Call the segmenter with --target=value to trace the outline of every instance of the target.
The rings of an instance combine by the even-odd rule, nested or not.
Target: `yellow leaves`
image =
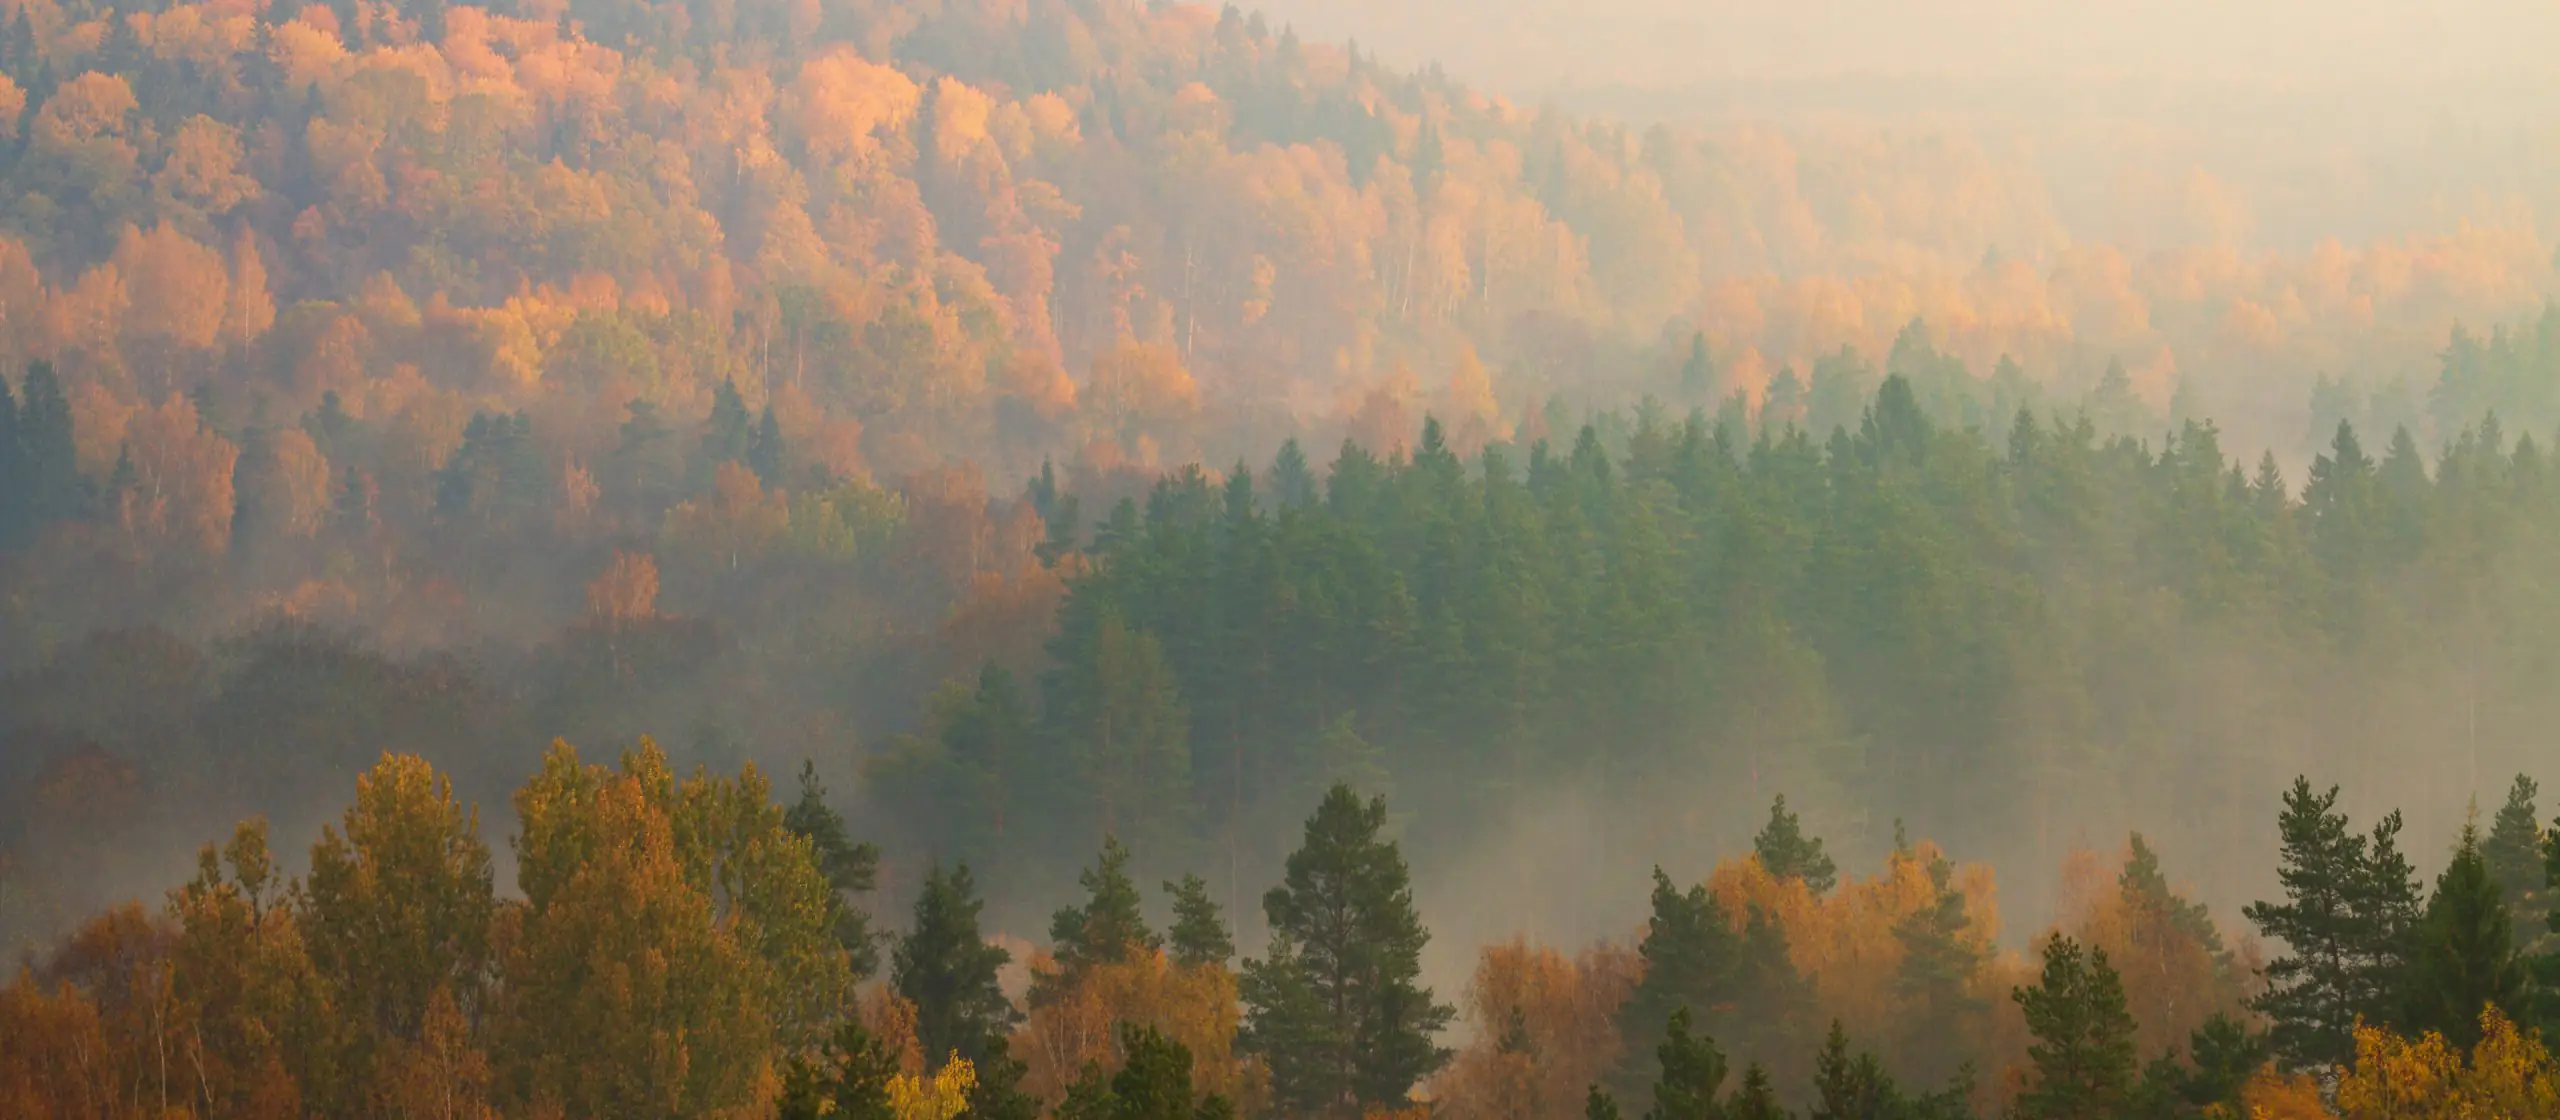
[[[991,143],[990,122],[995,103],[986,93],[947,75],[936,82],[933,128],[934,151],[947,166],[964,163],[981,145]]]
[[[805,64],[792,88],[786,111],[805,149],[814,158],[826,164],[867,161],[879,153],[884,136],[902,130],[913,117],[921,101],[921,88],[896,69],[867,61],[848,48],[837,46]],[[983,132],[983,116],[977,126]]]
[[[272,27],[269,36],[269,59],[280,70],[285,89],[304,89],[316,84],[325,90],[334,87],[347,62],[348,54],[335,31],[316,26],[306,19],[298,18]]]
[[[2560,1115],[2560,1066],[2536,1036],[2525,1034],[2493,1007],[2485,1007],[2480,1018],[2484,1036],[2466,1061],[2461,1053],[2433,1031],[2412,1041],[2375,1026],[2358,1025],[2355,1064],[2342,1078],[2337,1089],[2338,1114],[2346,1120],[2448,1120]]]
[[[2270,1067],[2259,1071],[2242,1089],[2239,1115],[2220,1115],[2214,1120],[2334,1120],[2335,1116],[2323,1103],[2318,1082],[2306,1074],[2282,1074]]]
[[[647,553],[632,553],[616,550],[613,560],[602,574],[589,584],[587,591],[590,614],[612,626],[654,616],[654,603],[658,590],[658,574],[654,559]]]
[[[953,1120],[967,1109],[969,1094],[977,1082],[971,1062],[954,1055],[937,1073],[930,1076],[904,1073],[893,1076],[888,1087],[891,1111],[896,1120]]]

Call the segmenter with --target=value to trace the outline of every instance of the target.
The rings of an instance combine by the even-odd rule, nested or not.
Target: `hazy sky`
[[[1890,74],[1995,78],[2132,75],[2212,83],[2549,83],[2560,35],[2560,4],[2549,0],[2074,0],[1271,0],[1264,8],[1317,39],[1353,37],[1408,65],[1437,59],[1463,80],[1523,97],[1559,84],[1676,84],[1707,78]]]

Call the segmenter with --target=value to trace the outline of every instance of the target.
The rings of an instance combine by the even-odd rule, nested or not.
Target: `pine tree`
[[[1952,887],[1953,865],[1942,856],[1932,860],[1928,871],[1935,897],[1931,903],[1897,922],[1892,932],[1904,953],[1894,984],[1910,1029],[1903,1049],[1926,1078],[1955,1077],[1962,1064],[1960,1047],[1967,1025],[1989,1010],[1983,1000],[1971,993],[1972,982],[1983,963],[1986,951],[1969,935],[1964,896]]]
[[[1722,1110],[1723,1120],[1790,1120],[1790,1115],[1779,1103],[1768,1071],[1755,1061],[1746,1067],[1742,1083]]]
[[[1403,1107],[1414,1083],[1446,1064],[1451,1052],[1434,1046],[1433,1037],[1455,1015],[1451,1007],[1433,1002],[1431,990],[1418,985],[1421,951],[1428,937],[1414,909],[1407,867],[1395,844],[1379,838],[1388,816],[1383,797],[1362,804],[1349,785],[1335,785],[1306,826],[1302,846],[1288,857],[1284,882],[1263,898],[1272,936],[1267,957],[1245,963],[1240,989],[1246,1011],[1245,1042],[1270,1063],[1273,1094],[1284,1106],[1306,1112],[1349,1114],[1369,1106]]]
[[[1970,1120],[1971,1085],[1969,1071],[1939,1093],[1914,1098],[1904,1094],[1874,1054],[1862,1051],[1852,1058],[1843,1026],[1835,1019],[1816,1060],[1815,1088],[1816,1101],[1808,1120]]]
[[[1695,332],[1690,342],[1688,353],[1680,372],[1681,391],[1691,400],[1701,399],[1713,388],[1716,373],[1703,332]]]
[[[2513,925],[2513,945],[2520,954],[2531,954],[2543,939],[2549,908],[2542,855],[2543,834],[2538,817],[2538,786],[2530,776],[2518,774],[2503,805],[2497,813],[2481,849],[2491,877],[2510,911]]]
[[[1028,1071],[1027,1064],[1011,1056],[1008,1035],[1001,1030],[992,1034],[982,1046],[981,1055],[974,1063],[975,1078],[968,1093],[966,1108],[956,1120],[1039,1120],[1041,1101],[1020,1087]]]
[[[1651,899],[1652,914],[1638,952],[1644,964],[1639,983],[1618,1014],[1619,1025],[1629,1058],[1622,1079],[1628,1088],[1641,1083],[1642,1057],[1659,1045],[1664,1027],[1676,1015],[1694,1015],[1718,1007],[1740,951],[1739,940],[1722,908],[1702,884],[1681,892],[1657,865]]]
[[[2452,860],[2440,876],[2418,928],[2406,991],[2408,1009],[2402,1024],[2408,1034],[2434,1030],[2465,1051],[2479,1041],[2481,1009],[2491,1005],[2513,1021],[2527,1009],[2527,978],[2513,946],[2511,918],[2488,868],[2476,826],[2466,825]]]
[[[767,489],[780,487],[785,480],[786,448],[774,409],[769,403],[762,411],[761,418],[748,442],[743,461]]]
[[[1061,1120],[1232,1120],[1232,1104],[1214,1093],[1194,1097],[1191,1077],[1193,1058],[1188,1049],[1153,1027],[1123,1022],[1118,1029],[1124,1061],[1119,1071],[1106,1075],[1098,1063],[1088,1063],[1057,1113]]]
[[[1093,867],[1079,874],[1079,882],[1089,897],[1083,906],[1066,906],[1054,912],[1049,930],[1057,973],[1035,977],[1029,999],[1034,1007],[1045,1006],[1073,987],[1092,967],[1122,962],[1139,953],[1151,953],[1162,947],[1162,939],[1145,925],[1139,892],[1126,874],[1129,852],[1115,837],[1107,837]]]
[[[28,496],[21,489],[24,480],[19,429],[19,409],[15,393],[5,377],[0,377],[0,548],[13,547],[21,543],[21,511],[28,503]],[[26,15],[21,11],[17,18],[22,21]]]
[[[813,1063],[801,1054],[790,1057],[785,1071],[783,1093],[778,1112],[779,1120],[818,1120],[823,1117],[845,1120],[894,1120],[896,1113],[891,1104],[890,1083],[899,1073],[896,1057],[855,1019],[844,1020]]]
[[[2191,1110],[2223,1109],[2225,1115],[2238,1115],[2242,1090],[2271,1058],[2265,1037],[2249,1030],[2244,1023],[2226,1014],[2217,1013],[2189,1035],[2188,1066],[2180,1069],[2173,1087],[2179,1101]]]
[[[1754,850],[1763,868],[1779,879],[1795,878],[1802,881],[1817,896],[1827,894],[1837,883],[1836,865],[1825,853],[1821,839],[1806,837],[1802,832],[1798,816],[1787,810],[1784,795],[1780,794],[1774,800],[1768,822],[1754,840]]]
[[[967,865],[963,863],[947,873],[937,865],[928,872],[914,907],[914,926],[893,953],[893,981],[898,993],[916,1006],[916,1037],[929,1062],[938,1063],[951,1053],[972,1061],[983,1055],[985,1040],[1021,1019],[998,985],[998,971],[1011,960],[1009,952],[984,940],[978,928],[981,908]]]
[[[1587,1087],[1584,1115],[1584,1120],[1623,1120],[1622,1113],[1614,1098],[1596,1083]]]
[[[2047,943],[2039,985],[2015,990],[2012,997],[2022,1008],[2035,1041],[2029,1048],[2031,1080],[2011,1113],[2022,1120],[2116,1120],[2131,1102],[2136,1085],[2135,1021],[2127,1008],[2121,981],[2102,950],[2084,950],[2075,940],[2057,935]]]
[[[879,965],[878,938],[871,929],[870,916],[855,899],[876,889],[879,850],[873,844],[853,842],[844,821],[826,801],[826,788],[816,773],[813,760],[804,760],[798,799],[785,814],[784,825],[792,833],[810,842],[817,866],[832,887],[831,904],[835,909],[833,925],[838,943],[847,951],[852,974],[858,979],[870,976]]]
[[[2387,843],[2397,831],[2396,813],[2377,827],[2373,838],[2355,834],[2335,807],[2338,789],[2315,793],[2306,779],[2298,778],[2287,794],[2279,823],[2282,842],[2279,879],[2287,900],[2280,904],[2260,901],[2244,911],[2266,939],[2283,943],[2288,953],[2265,967],[2269,987],[2249,1005],[2271,1021],[2270,1044],[2295,1069],[2341,1065],[2353,1058],[2353,1030],[2359,1018],[2389,1023],[2399,1011],[2391,983],[2404,955],[2408,910],[2405,865]],[[2385,841],[2386,853],[2371,851],[2374,838]]]
[[[1721,1120],[1722,1111],[1718,1096],[1727,1072],[1727,1062],[1710,1038],[1692,1033],[1693,1019],[1689,1009],[1683,1006],[1670,1014],[1661,1043],[1654,1049],[1660,1071],[1653,1087],[1653,1106],[1645,1113],[1645,1120]]]
[[[1215,902],[1209,896],[1205,882],[1196,875],[1186,875],[1179,883],[1167,882],[1162,885],[1164,890],[1173,896],[1174,921],[1169,931],[1169,946],[1175,963],[1186,967],[1225,966],[1234,954],[1232,937]]]

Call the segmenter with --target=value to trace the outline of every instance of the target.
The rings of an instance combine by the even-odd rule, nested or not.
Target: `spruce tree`
[[[2519,773],[2514,780],[2506,800],[2493,819],[2491,830],[2481,846],[2492,881],[2498,886],[2511,914],[2514,946],[2520,954],[2531,954],[2544,938],[2549,908],[2543,854],[2543,834],[2538,817],[2538,786],[2531,777]]]
[[[1074,986],[1086,971],[1096,966],[1122,962],[1141,952],[1151,953],[1162,946],[1162,939],[1145,925],[1139,892],[1125,871],[1131,854],[1116,838],[1107,836],[1093,867],[1079,874],[1079,884],[1088,892],[1085,905],[1063,907],[1053,913],[1050,931],[1057,973],[1036,977],[1029,998],[1034,1007],[1045,1006]]]
[[[814,1061],[797,1054],[788,1059],[778,1120],[894,1120],[896,1113],[891,1104],[890,1083],[899,1072],[896,1057],[855,1019],[845,1019]]]
[[[0,548],[13,547],[21,542],[21,511],[28,503],[28,497],[22,490],[26,478],[20,449],[19,410],[15,393],[5,377],[0,377]],[[25,19],[23,10],[17,18]]]
[[[758,424],[749,440],[745,451],[744,462],[767,489],[780,487],[785,480],[786,448],[774,409],[769,403],[763,410]]]
[[[963,862],[947,873],[937,864],[929,870],[914,906],[914,926],[893,953],[893,983],[898,993],[916,1006],[916,1035],[928,1062],[937,1065],[953,1053],[973,1061],[982,1056],[987,1039],[1021,1019],[998,985],[998,971],[1011,960],[1009,952],[984,940],[978,926],[983,902],[977,898],[967,865]]]
[[[2264,969],[2269,987],[2249,1005],[2270,1020],[2270,1045],[2294,1069],[2335,1067],[2353,1058],[2353,1029],[2359,1018],[2388,1023],[2401,1011],[2393,983],[2405,953],[2411,888],[2392,840],[2397,830],[2397,814],[2385,819],[2370,838],[2353,832],[2345,816],[2335,810],[2338,789],[2317,793],[2300,777],[2287,793],[2280,821],[2283,903],[2257,902],[2243,911],[2266,938],[2287,948]]]
[[[2479,1041],[2482,1008],[2494,1007],[2513,1021],[2527,1011],[2527,978],[2513,946],[2511,918],[2487,866],[2477,828],[2467,824],[2451,861],[2439,878],[2418,928],[2405,990],[2408,1008],[2401,1027],[2410,1034],[2434,1030],[2465,1051]]]
[[[1770,811],[1770,819],[1754,840],[1754,850],[1763,868],[1774,877],[1799,879],[1817,896],[1827,893],[1837,884],[1836,866],[1824,851],[1822,840],[1803,835],[1798,816],[1788,810],[1782,793],[1776,797]]]
[[[1173,898],[1174,921],[1169,931],[1169,947],[1175,963],[1186,967],[1225,966],[1234,954],[1232,937],[1215,902],[1209,896],[1205,882],[1196,875],[1186,875],[1179,883],[1167,882],[1161,885]]]
[[[2011,1115],[2022,1120],[2115,1120],[2130,1106],[2136,1086],[2135,1022],[2127,1007],[2121,980],[2102,950],[2086,950],[2071,938],[2056,936],[2047,943],[2039,985],[2013,991],[2035,1040],[2029,1047],[2032,1074]]]
[[[1770,1074],[1763,1066],[1755,1062],[1747,1066],[1741,1084],[1722,1110],[1723,1120],[1790,1120],[1790,1114],[1779,1104]]]
[[[1420,953],[1428,937],[1413,906],[1408,869],[1395,844],[1379,837],[1388,817],[1383,797],[1362,804],[1350,786],[1337,783],[1305,826],[1303,844],[1287,858],[1284,882],[1263,897],[1272,936],[1266,958],[1245,963],[1240,989],[1246,1016],[1243,1041],[1270,1064],[1272,1091],[1282,1106],[1308,1113],[1353,1114],[1369,1106],[1403,1107],[1414,1083],[1445,1065],[1451,1053],[1434,1045],[1433,1037],[1455,1014],[1419,985]]]
[[[1917,1097],[1908,1096],[1895,1082],[1874,1054],[1862,1051],[1852,1058],[1846,1032],[1836,1019],[1816,1059],[1814,1083],[1816,1099],[1808,1120],[1970,1120],[1970,1074],[1962,1075],[1941,1092]]]
[[[62,385],[49,361],[38,360],[30,363],[22,382],[16,421],[17,443],[15,487],[20,497],[17,513],[20,539],[30,539],[48,525],[79,515],[85,503],[84,484],[78,470],[73,418]]]
[[[715,389],[713,406],[705,425],[700,446],[705,464],[742,461],[746,456],[752,439],[753,423],[733,379],[726,379]]]
[[[856,899],[876,888],[879,851],[873,844],[853,842],[843,820],[826,801],[826,790],[811,760],[804,760],[799,797],[784,816],[785,828],[812,844],[814,861],[832,888],[833,925],[837,939],[849,955],[849,962],[856,979],[869,977],[879,965],[878,938],[871,928],[870,917]]]

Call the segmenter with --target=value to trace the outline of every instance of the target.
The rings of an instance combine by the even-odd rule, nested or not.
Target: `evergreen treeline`
[[[2058,857],[2057,822],[2172,813],[2170,834],[2201,844],[2254,844],[2261,825],[2245,791],[2278,783],[2297,759],[2376,780],[2406,768],[2434,806],[2456,802],[2474,774],[2528,759],[2551,708],[2552,585],[2534,556],[2560,542],[2560,476],[2538,440],[2485,420],[2431,456],[2403,429],[2377,451],[2342,423],[2297,489],[2267,456],[2251,467],[2230,459],[2211,423],[2191,422],[2160,444],[2100,436],[2089,418],[2019,411],[1995,433],[1933,422],[1913,382],[1895,375],[1829,436],[1643,411],[1586,425],[1567,445],[1493,446],[1463,461],[1428,421],[1409,456],[1344,444],[1321,469],[1293,442],[1268,467],[1178,472],[1096,518],[1040,488],[1053,553],[1083,552],[1037,681],[997,667],[945,688],[917,733],[870,771],[915,836],[1008,882],[1058,874],[1044,856],[1103,830],[1214,865],[1273,866],[1278,820],[1336,779],[1396,790],[1426,851],[1578,788],[1649,809],[1597,822],[1621,851],[1738,843],[1752,790],[1784,786],[1858,852],[1879,851],[1888,812],[1967,847]],[[2226,896],[2266,885],[2236,870],[2213,884]]]

